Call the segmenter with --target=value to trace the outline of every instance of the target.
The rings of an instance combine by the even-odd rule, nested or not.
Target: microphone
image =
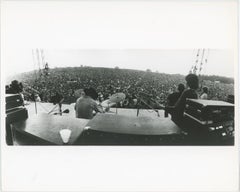
[[[69,109],[65,109],[62,113],[68,113],[71,111]],[[61,113],[54,113],[54,115],[61,114]]]
[[[161,104],[152,98],[150,98],[154,96],[151,94],[150,94],[143,92],[139,92],[140,97],[142,95],[144,98],[145,100],[146,96],[148,100],[158,105],[159,108],[164,109],[165,109],[165,106]]]
[[[71,111],[69,109],[65,109],[62,113],[69,113]]]

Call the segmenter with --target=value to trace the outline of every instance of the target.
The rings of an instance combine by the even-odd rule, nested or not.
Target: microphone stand
[[[36,99],[34,94],[31,96],[35,104],[35,112],[37,115],[37,104]]]
[[[157,113],[158,117],[160,117],[160,115],[157,109],[155,109],[151,106],[145,102],[145,101],[138,97],[137,100],[138,98],[137,109],[137,115],[138,117],[140,108],[139,107],[140,103],[143,103],[144,104],[153,110]]]
[[[140,107],[140,100],[137,96],[137,117],[139,115]]]
[[[34,99],[35,105],[35,112],[37,115],[37,106],[36,99]]]
[[[37,115],[37,104],[36,99],[34,94],[32,92],[33,96],[31,96],[35,103],[35,112]],[[26,87],[30,89],[31,91],[36,93],[39,94],[39,91],[38,91],[27,84],[26,83]],[[28,92],[27,91],[27,93],[28,93]]]
[[[64,100],[64,97],[58,104],[59,105],[55,105],[53,108],[48,114],[52,113],[56,108],[58,106],[59,106],[60,114],[61,116],[62,114],[61,109],[61,105]]]

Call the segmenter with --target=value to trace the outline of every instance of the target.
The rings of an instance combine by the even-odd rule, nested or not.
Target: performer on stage
[[[174,106],[180,97],[183,92],[185,88],[184,84],[180,83],[178,86],[178,91],[170,94],[167,98],[167,106]]]
[[[95,100],[96,100],[98,96],[97,92],[92,88],[88,88],[90,89],[84,89],[85,96],[84,94],[79,98],[77,100],[75,105],[76,117],[79,118],[92,119],[94,115],[93,111],[102,113],[103,111],[97,104]]]
[[[169,112],[172,116],[172,120],[177,124],[181,124],[183,119],[183,115],[186,103],[186,99],[188,98],[197,99],[198,97],[198,95],[196,91],[198,89],[199,85],[199,81],[197,75],[193,74],[190,74],[186,76],[185,81],[186,79],[188,89],[184,91],[176,103],[173,107],[166,107],[167,112]]]
[[[184,84],[180,83],[178,86],[178,91],[176,92],[174,92],[169,95],[168,94],[167,100],[167,104],[166,106],[168,107],[175,106],[176,103],[182,94],[185,88]],[[168,117],[168,113],[166,109],[165,112],[165,117]]]

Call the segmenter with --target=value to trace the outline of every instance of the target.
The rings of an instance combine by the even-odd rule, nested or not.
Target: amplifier
[[[18,121],[24,120],[28,118],[28,113],[27,109],[24,106],[23,100],[20,94],[6,94],[6,143],[9,145],[13,145],[14,134],[12,129],[11,124]]]
[[[222,101],[208,100],[188,99],[187,98],[185,110],[185,115],[186,115],[203,125],[211,124],[214,123],[223,122],[227,121],[234,120],[234,105],[230,103]]]
[[[198,137],[201,136],[203,137],[201,139],[209,140],[210,143],[214,142],[218,142],[223,143],[221,142],[225,140],[229,140],[233,141],[234,137],[234,105],[223,101],[207,100],[187,99],[185,111],[184,116],[184,122],[187,132]]]
[[[18,107],[20,108],[15,108],[10,111],[9,110],[7,114],[6,115],[6,143],[9,145],[13,145],[14,133],[12,129],[12,123],[27,119],[28,117],[28,111],[23,107]]]
[[[10,111],[10,109],[6,114],[6,123],[11,123],[9,124],[19,121],[24,120],[28,118],[28,112],[26,108],[24,107],[18,107],[20,108],[15,108]]]
[[[6,112],[8,112],[8,111],[18,107],[24,106],[23,100],[20,94],[6,94]]]

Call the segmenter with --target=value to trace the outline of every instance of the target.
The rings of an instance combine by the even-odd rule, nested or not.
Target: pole
[[[35,101],[35,112],[37,115],[37,107],[36,98]]]

